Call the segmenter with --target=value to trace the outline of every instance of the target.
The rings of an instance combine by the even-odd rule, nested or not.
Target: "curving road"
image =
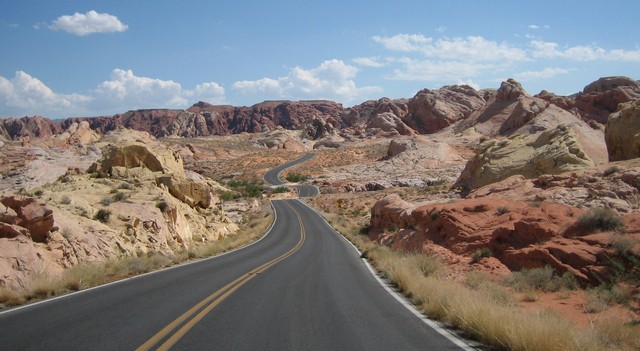
[[[281,165],[269,171],[264,174],[263,178],[268,184],[275,185],[281,185],[285,184],[279,177],[280,173],[286,169],[297,165],[305,162],[316,156],[312,153],[308,153],[298,159]],[[299,197],[311,197],[319,195],[319,190],[316,186],[303,184],[301,185],[296,185]]]
[[[313,210],[298,200],[281,200],[271,202],[277,217],[269,233],[255,244],[227,254],[32,305],[0,313],[0,331],[3,350],[230,350],[458,350],[461,346],[428,326],[388,293],[371,273],[355,249],[340,236]]]

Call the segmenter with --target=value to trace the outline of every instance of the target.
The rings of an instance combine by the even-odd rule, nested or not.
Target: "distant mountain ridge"
[[[147,132],[156,137],[195,137],[271,131],[279,127],[293,130],[306,129],[308,137],[315,139],[324,136],[329,129],[353,136],[383,134],[428,134],[436,132],[458,121],[469,118],[475,112],[483,108],[495,94],[500,93],[500,89],[485,89],[478,91],[467,85],[452,85],[435,90],[423,89],[410,99],[387,99],[371,100],[347,109],[342,104],[325,100],[299,101],[267,101],[248,107],[243,106],[213,105],[201,101],[186,109],[143,109],[110,116],[66,118],[57,122],[40,116],[0,119],[0,136],[10,140],[46,137],[58,134],[77,122],[87,121],[92,129],[101,134],[123,127]],[[616,110],[618,104],[640,98],[640,82],[627,77],[603,77],[586,86],[583,91],[572,96],[559,96],[544,90],[535,97],[546,101],[587,121],[606,123],[607,116]],[[514,96],[506,98],[517,98],[522,92],[514,92]]]

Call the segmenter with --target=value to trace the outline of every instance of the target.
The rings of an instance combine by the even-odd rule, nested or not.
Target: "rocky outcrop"
[[[525,135],[518,134],[508,139],[500,140],[492,139],[484,142],[478,146],[476,154],[467,164],[454,186],[466,190],[472,189],[502,180],[508,177],[519,174],[527,178],[537,177],[543,174],[555,174],[577,169],[593,166],[593,161],[587,156],[572,130],[564,125],[560,125],[556,128],[533,134]]]
[[[499,135],[508,137],[518,134],[533,134],[556,128],[560,125],[566,125],[573,131],[578,141],[589,158],[598,164],[607,162],[603,132],[599,129],[595,129],[575,114],[564,110],[557,106],[543,99],[534,97],[528,94],[517,81],[510,79],[501,83],[500,88],[490,97],[485,106],[477,110],[467,119],[456,125],[456,132],[462,133],[472,129],[476,132],[488,137],[494,137]]]
[[[484,106],[486,102],[481,94],[470,86],[464,85],[456,85],[452,86],[446,86],[437,90],[433,90],[425,89],[419,92],[409,101],[408,108],[408,114],[402,119],[406,124],[415,130],[422,134],[434,133],[456,122],[467,118],[475,111]]]
[[[609,115],[617,110],[620,103],[628,102],[633,100],[640,99],[640,82],[627,77],[616,76],[614,77],[604,77],[586,86],[575,98],[576,107],[581,115],[586,120],[594,120],[602,124],[606,124]]]
[[[640,213],[640,207],[640,158],[592,168],[588,168],[552,175],[542,175],[536,178],[528,179],[520,175],[513,176],[501,181],[478,188],[469,194],[467,198],[496,197],[518,199],[535,203],[543,201],[548,201],[579,208],[611,208],[620,213]]]
[[[8,140],[19,140],[23,138],[37,138],[50,137],[59,133],[61,130],[60,126],[48,119],[40,116],[34,116],[32,117],[12,118],[0,119],[0,136],[1,136]]]
[[[2,217],[4,237],[15,237],[21,234],[32,239],[35,242],[41,243],[46,241],[48,233],[53,229],[54,223],[53,211],[47,207],[42,203],[38,203],[35,198],[26,197],[8,196],[0,199],[0,203],[5,206],[5,213]],[[9,208],[12,212],[7,212]]]
[[[621,104],[618,111],[610,115],[606,125],[605,134],[605,139],[609,157],[609,161],[614,161],[625,160],[640,157],[640,99],[634,101]]]
[[[376,203],[371,210],[370,235],[377,242],[407,251],[438,252],[443,248],[471,264],[475,264],[471,257],[477,249],[486,249],[498,264],[511,270],[539,268],[549,265],[558,273],[571,272],[583,283],[597,285],[609,278],[610,257],[614,254],[609,247],[616,235],[593,232],[576,232],[572,229],[579,218],[586,210],[548,202],[533,206],[525,202],[499,198],[466,199],[453,203],[409,204],[396,195],[389,195]],[[628,215],[624,217],[628,235],[637,237],[639,215]]]

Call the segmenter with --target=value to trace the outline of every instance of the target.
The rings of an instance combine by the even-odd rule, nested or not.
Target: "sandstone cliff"
[[[484,142],[477,147],[476,155],[468,163],[453,187],[458,187],[465,191],[496,182],[517,174],[522,175],[527,178],[531,178],[546,174],[556,174],[571,170],[594,166],[593,161],[587,156],[573,131],[565,125],[560,125],[556,128],[533,134],[517,134],[510,138],[499,141],[492,139]]]
[[[606,125],[605,138],[610,162],[613,161],[625,160],[640,157],[640,99],[619,105],[618,111],[610,115]]]

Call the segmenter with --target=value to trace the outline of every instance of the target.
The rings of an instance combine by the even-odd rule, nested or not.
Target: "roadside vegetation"
[[[174,255],[169,256],[161,253],[153,252],[138,256],[127,256],[111,259],[100,263],[82,264],[71,267],[58,276],[51,275],[45,271],[37,272],[27,286],[19,290],[12,290],[0,286],[0,307],[9,307],[23,304],[34,300],[38,300],[100,285],[175,265],[192,260],[210,257],[248,244],[260,238],[266,231],[273,221],[274,217],[271,207],[268,202],[263,201],[260,208],[245,215],[244,221],[240,224],[240,228],[235,234],[229,235],[220,240],[203,245],[192,244],[191,248],[183,250]],[[158,203],[159,207],[164,205]]]
[[[424,313],[433,319],[441,321],[483,343],[502,350],[635,350],[640,348],[640,336],[634,325],[612,320],[599,320],[595,316],[589,329],[580,328],[557,312],[547,310],[537,311],[528,311],[519,306],[519,302],[537,298],[538,294],[552,291],[561,296],[579,288],[575,279],[571,274],[558,275],[549,267],[516,272],[502,282],[493,281],[481,272],[469,272],[463,282],[448,279],[448,267],[436,257],[427,254],[406,252],[375,244],[368,237],[368,214],[358,210],[357,204],[352,209],[343,204],[336,208],[313,199],[309,201],[319,209],[332,226],[361,250],[363,257],[367,258],[378,271],[408,297]],[[589,293],[594,305],[611,303],[617,298],[624,302],[625,291],[618,283],[617,288],[598,288]],[[477,259],[490,256],[490,251],[484,250],[477,253]],[[604,222],[609,223],[608,214],[604,214]],[[622,266],[628,266],[634,262],[627,261]]]
[[[290,182],[297,183],[306,181],[309,177],[306,175],[294,172],[291,172],[286,175],[286,180]]]

